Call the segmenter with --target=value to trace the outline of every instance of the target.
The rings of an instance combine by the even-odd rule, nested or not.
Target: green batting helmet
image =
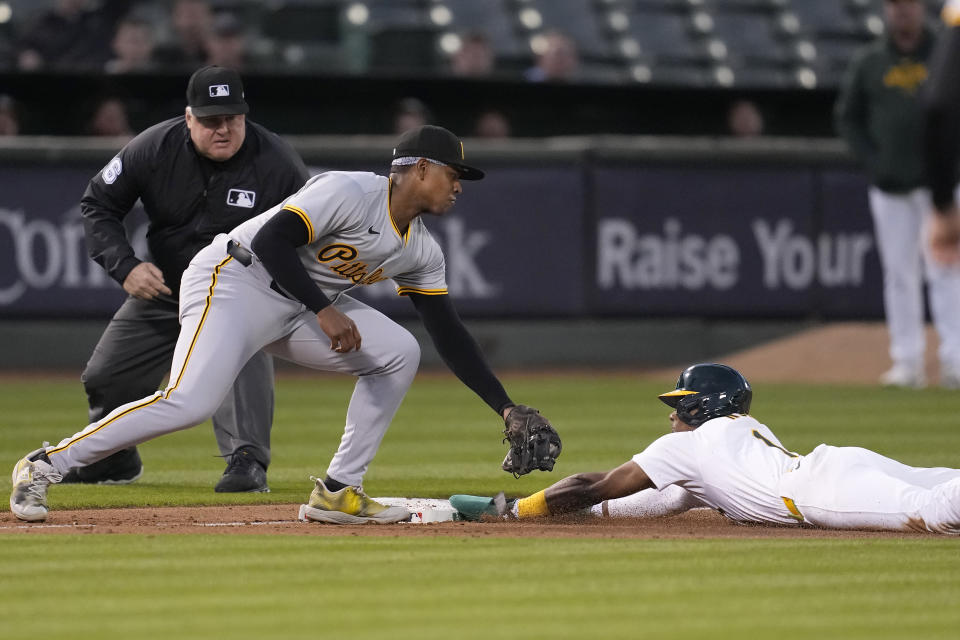
[[[659,395],[660,399],[669,406],[675,409],[680,420],[696,428],[708,420],[736,413],[748,414],[752,398],[752,390],[746,379],[736,370],[726,365],[713,363],[701,363],[689,367],[681,373],[675,390]]]

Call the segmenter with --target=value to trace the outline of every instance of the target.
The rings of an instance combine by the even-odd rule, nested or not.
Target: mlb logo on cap
[[[246,114],[249,110],[244,98],[244,92],[242,82],[238,73],[234,70],[217,66],[206,66],[196,71],[191,77],[187,87],[187,103],[194,116],[201,118],[212,116]]]

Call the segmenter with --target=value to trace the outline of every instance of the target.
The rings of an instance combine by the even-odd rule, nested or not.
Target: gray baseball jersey
[[[372,284],[391,277],[397,285],[399,293],[446,294],[445,265],[441,248],[418,216],[402,235],[391,218],[389,198],[390,179],[373,173],[332,171],[315,176],[298,192],[275,207],[235,228],[229,235],[243,246],[250,247],[254,237],[267,221],[283,209],[301,217],[309,233],[309,242],[298,249],[298,255],[311,278],[332,301],[353,287]]]
[[[394,226],[389,208],[390,179],[369,173],[328,172],[314,178],[288,200],[218,237],[195,257],[183,276],[180,300],[181,328],[167,390],[123,406],[47,451],[51,462],[61,472],[96,461],[112,452],[203,421],[216,408],[245,363],[260,350],[314,369],[352,374],[357,377],[340,445],[327,470],[327,475],[345,484],[359,486],[399,405],[415,375],[420,355],[419,345],[411,334],[386,316],[344,293],[354,287],[393,277],[400,293],[445,294],[444,262],[440,247],[417,217],[403,234]],[[228,240],[250,247],[258,230],[282,209],[299,215],[309,232],[309,242],[296,250],[311,277],[340,310],[354,322],[363,339],[362,349],[345,353],[333,351],[314,314],[301,303],[271,289],[272,276],[258,259],[241,260],[228,253]]]

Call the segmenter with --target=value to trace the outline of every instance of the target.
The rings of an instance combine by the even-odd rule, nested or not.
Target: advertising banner
[[[99,168],[4,167],[0,172],[0,317],[24,317],[34,315],[50,317],[88,317],[109,316],[125,298],[122,288],[88,257],[79,210],[79,202],[89,180]],[[138,255],[146,255],[146,228],[142,211],[132,211],[125,220]]]
[[[576,315],[583,311],[584,271],[582,244],[584,234],[582,169],[574,168],[490,168],[485,181],[463,183],[464,190],[454,208],[445,217],[425,216],[428,227],[445,249],[448,288],[461,313],[480,316],[548,315]],[[50,169],[42,166],[0,170],[0,317],[106,317],[114,313],[126,294],[98,265],[88,258],[78,204],[88,181],[99,168]],[[416,313],[408,299],[397,296],[392,280],[351,290],[351,294],[389,313],[404,316]],[[149,259],[145,240],[147,227],[145,215],[138,205],[125,219],[131,241],[140,259]]]
[[[736,316],[874,315],[880,310],[880,273],[861,180],[854,175],[835,172],[822,175],[810,168],[766,169],[757,168],[709,169],[633,167],[596,169],[593,178],[595,202],[595,282],[588,295],[590,311],[608,314]]]
[[[867,203],[865,181],[855,172],[833,168],[594,166],[588,164],[550,167],[522,166],[487,167],[488,177],[480,182],[466,182],[454,208],[443,217],[427,215],[423,218],[445,250],[448,287],[461,314],[476,317],[693,316],[721,317],[882,317],[881,276]],[[78,203],[91,175],[101,167],[23,166],[0,169],[0,317],[109,317],[126,295],[87,255]],[[410,301],[397,296],[391,280],[351,290],[351,294],[394,316],[414,315]],[[146,218],[137,206],[125,219],[137,255],[146,259]]]
[[[463,191],[453,209],[442,217],[424,215],[423,220],[444,249],[448,288],[459,312],[472,316],[561,316],[580,315],[584,310],[585,269],[583,244],[585,231],[583,178],[581,168],[511,168],[487,168],[487,178],[478,182],[463,181]],[[393,282],[384,282],[352,290],[350,294],[389,314],[413,313],[412,304],[405,298],[397,299]]]

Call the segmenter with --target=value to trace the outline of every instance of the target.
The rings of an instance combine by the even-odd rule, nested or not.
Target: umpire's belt
[[[253,261],[253,254],[248,250],[231,239],[228,241],[226,249],[227,254],[234,258],[239,263],[245,267],[249,267]],[[286,293],[276,284],[275,280],[271,280],[270,288],[279,294],[286,298],[296,302],[297,301]]]

